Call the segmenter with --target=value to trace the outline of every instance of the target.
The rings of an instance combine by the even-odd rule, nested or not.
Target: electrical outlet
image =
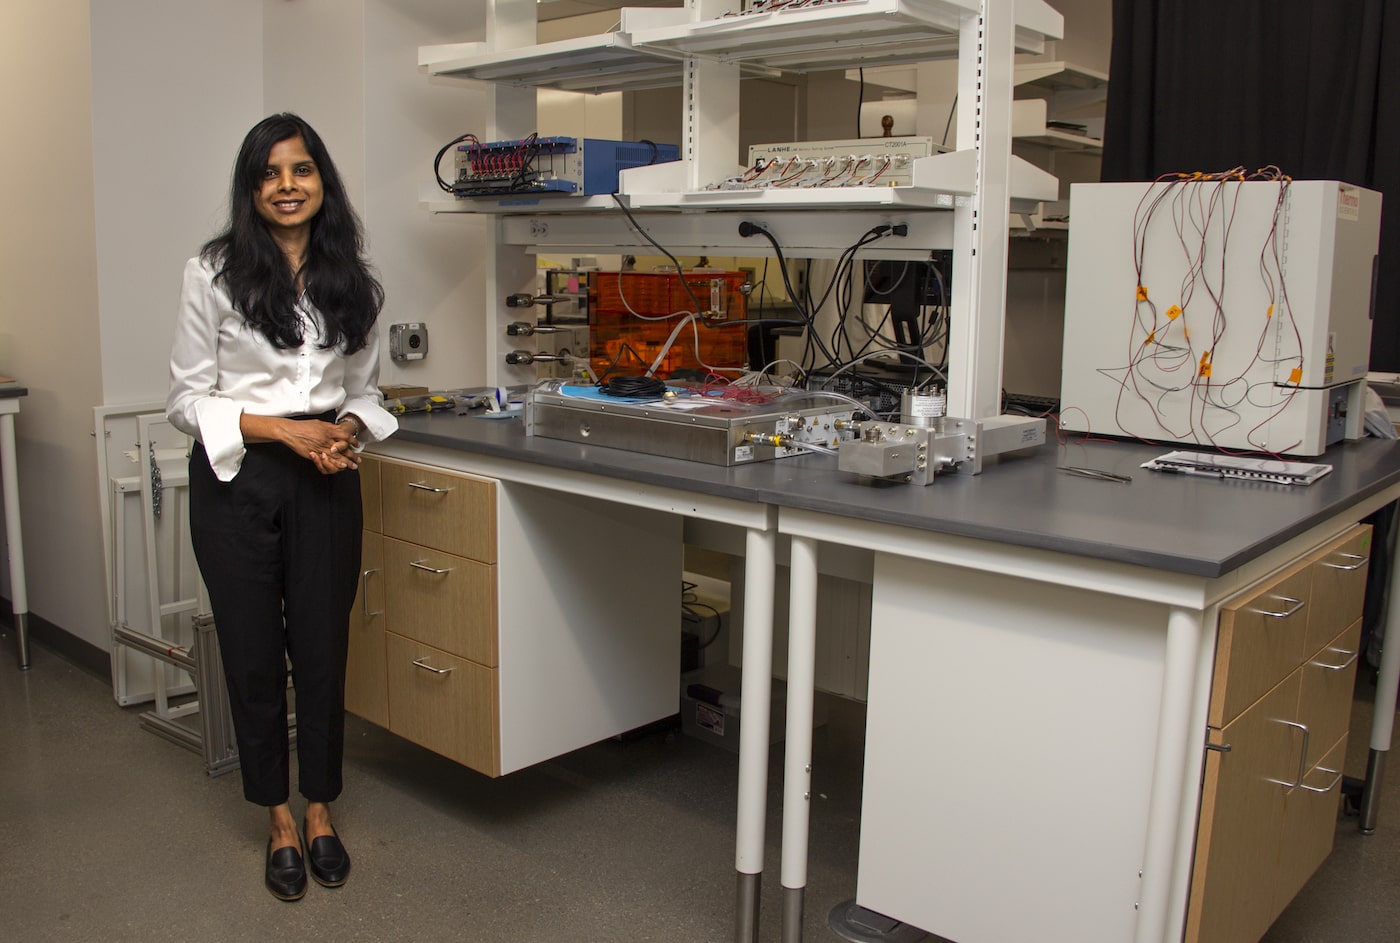
[[[428,351],[428,333],[425,324],[419,322],[394,324],[390,326],[390,358],[395,361],[412,361],[424,359]]]

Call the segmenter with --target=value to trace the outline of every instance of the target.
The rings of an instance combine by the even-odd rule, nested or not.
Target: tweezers
[[[1131,483],[1132,477],[1126,476],[1100,469],[1070,466],[1058,466],[1058,470],[1080,477],[1119,483]]]

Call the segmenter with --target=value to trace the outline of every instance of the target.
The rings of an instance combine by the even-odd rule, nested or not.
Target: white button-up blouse
[[[279,349],[235,309],[225,289],[214,284],[215,270],[197,256],[186,263],[170,364],[170,388],[165,413],[174,426],[202,441],[214,472],[220,481],[230,481],[237,475],[246,451],[240,429],[241,413],[269,416],[313,415],[334,411],[337,419],[352,413],[362,422],[361,445],[385,439],[397,429],[397,419],[383,408],[377,385],[379,369],[379,337],[372,331],[364,348],[347,357],[339,348],[323,349],[317,346],[322,330],[321,314],[307,301],[297,307],[302,318],[304,343],[296,349]]]

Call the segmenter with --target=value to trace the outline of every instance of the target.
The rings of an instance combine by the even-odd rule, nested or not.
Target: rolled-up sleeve
[[[360,439],[362,445],[387,439],[398,429],[397,418],[383,408],[383,398],[378,388],[380,340],[377,331],[371,331],[365,348],[345,358],[345,376],[344,385],[346,400],[338,411],[338,419],[351,414],[359,419],[363,428]]]
[[[209,270],[196,257],[186,264],[170,362],[170,384],[165,413],[173,425],[203,443],[213,469],[220,481],[229,481],[237,474],[246,450],[240,428],[242,405],[219,394],[218,352],[220,317],[220,305]]]

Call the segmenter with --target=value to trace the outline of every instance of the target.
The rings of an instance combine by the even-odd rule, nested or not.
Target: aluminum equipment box
[[[526,434],[723,466],[732,466],[800,454],[812,445],[817,450],[833,450],[845,436],[839,428],[851,420],[854,406],[823,393],[784,391],[770,402],[743,402],[678,388],[678,396],[669,400],[643,400],[609,397],[589,384],[555,380],[542,383],[527,394],[523,408]],[[769,441],[755,441],[753,437],[763,437]]]
[[[1369,360],[1373,274],[1377,255],[1381,194],[1335,181],[1274,181],[1174,180],[1155,183],[1075,184],[1071,189],[1071,219],[1063,351],[1060,426],[1068,431],[1261,452],[1315,456],[1332,444],[1362,435],[1364,381]]]

